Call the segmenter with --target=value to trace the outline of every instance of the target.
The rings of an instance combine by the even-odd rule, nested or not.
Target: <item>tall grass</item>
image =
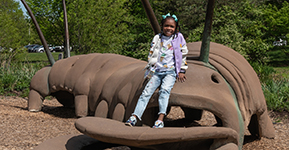
[[[2,61],[4,56],[7,56],[1,53],[0,58],[0,95],[15,95],[19,96],[24,97],[28,96],[29,92],[30,81],[37,71],[44,67],[44,66],[49,65],[49,62],[45,53],[18,53],[13,57],[8,58],[10,59],[5,59],[5,61]],[[56,52],[58,53],[52,53],[53,56],[56,61],[60,52]],[[74,52],[72,52],[71,55],[74,55]]]
[[[16,95],[24,97],[28,96],[30,83],[31,79],[37,71],[45,65],[44,63],[39,63],[33,64],[29,63],[25,63],[21,62],[23,63],[13,63],[9,64],[9,66],[2,65],[0,68],[0,94],[3,95]]]
[[[262,89],[264,93],[264,95],[266,99],[268,109],[278,111],[289,111],[289,80],[284,78],[280,79],[278,79],[268,80],[263,83],[262,84]]]
[[[269,110],[278,111],[289,111],[289,74],[288,76],[289,71],[289,67],[282,67],[274,68],[270,66],[265,65],[261,65],[257,63],[251,63],[252,66],[256,72],[260,80],[262,87],[263,92],[267,103],[267,106]]]

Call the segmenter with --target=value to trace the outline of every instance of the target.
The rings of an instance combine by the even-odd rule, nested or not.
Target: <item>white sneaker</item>
[[[137,121],[136,117],[132,116],[125,122],[125,125],[132,126],[130,127],[136,126],[134,125],[138,122]]]
[[[156,120],[158,121],[155,121],[155,123],[153,127],[151,128],[163,128],[164,126],[164,122],[160,120]]]

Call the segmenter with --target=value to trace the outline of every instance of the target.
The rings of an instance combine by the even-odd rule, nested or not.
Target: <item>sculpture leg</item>
[[[112,119],[120,121],[123,121],[124,120],[125,108],[123,104],[119,103],[120,104],[117,104],[114,110],[112,117]]]
[[[259,115],[253,114],[251,118],[250,123],[248,126],[248,128],[252,136],[253,136],[260,139],[262,136],[265,137],[269,138],[273,138],[275,137],[275,133],[274,128],[272,122],[269,117],[267,111],[266,111],[262,113],[264,114]],[[266,131],[267,132],[262,132],[262,131]]]
[[[84,117],[88,115],[88,99],[87,95],[76,95],[75,98],[75,112],[77,117]]]
[[[272,140],[275,136],[275,132],[273,124],[270,118],[269,117],[267,110],[262,114],[260,115],[259,119],[259,123],[261,135],[262,136],[269,138],[272,138]]]
[[[36,91],[32,89],[31,89],[29,93],[28,108],[29,111],[34,112],[40,111],[42,107],[43,97]]]
[[[108,114],[108,105],[106,101],[104,100],[102,100],[97,106],[96,110],[95,111],[95,115],[93,116],[98,117],[107,118]]]

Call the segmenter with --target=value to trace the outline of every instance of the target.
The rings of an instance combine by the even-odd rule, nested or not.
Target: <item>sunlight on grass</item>
[[[21,53],[23,54],[19,54],[17,57],[17,60],[22,62],[24,61],[35,62],[39,62],[48,61],[48,59],[46,55],[46,53]],[[58,55],[63,52],[55,52],[51,54],[53,55],[51,56],[53,56],[55,60],[58,60]],[[73,52],[71,52],[71,56],[75,55],[75,53]]]
[[[285,67],[274,67],[275,72],[276,70],[276,75],[279,76],[283,77],[284,78],[289,79],[289,66]]]

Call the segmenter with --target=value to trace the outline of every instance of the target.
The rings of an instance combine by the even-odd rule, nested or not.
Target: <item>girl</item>
[[[133,113],[131,117],[127,120],[125,124],[131,126],[135,126],[138,117],[140,121],[144,111],[152,95],[156,89],[160,86],[158,103],[159,101],[159,116],[157,122],[156,120],[153,128],[163,128],[164,124],[163,119],[166,114],[170,93],[177,78],[179,82],[184,82],[186,79],[185,72],[188,67],[186,64],[186,55],[188,52],[185,40],[182,34],[177,31],[178,24],[178,20],[176,16],[169,13],[167,15],[163,15],[163,20],[161,21],[162,33],[155,35],[153,39],[148,57],[148,63],[146,67],[147,70],[146,77],[150,79],[142,93],[140,97]]]

